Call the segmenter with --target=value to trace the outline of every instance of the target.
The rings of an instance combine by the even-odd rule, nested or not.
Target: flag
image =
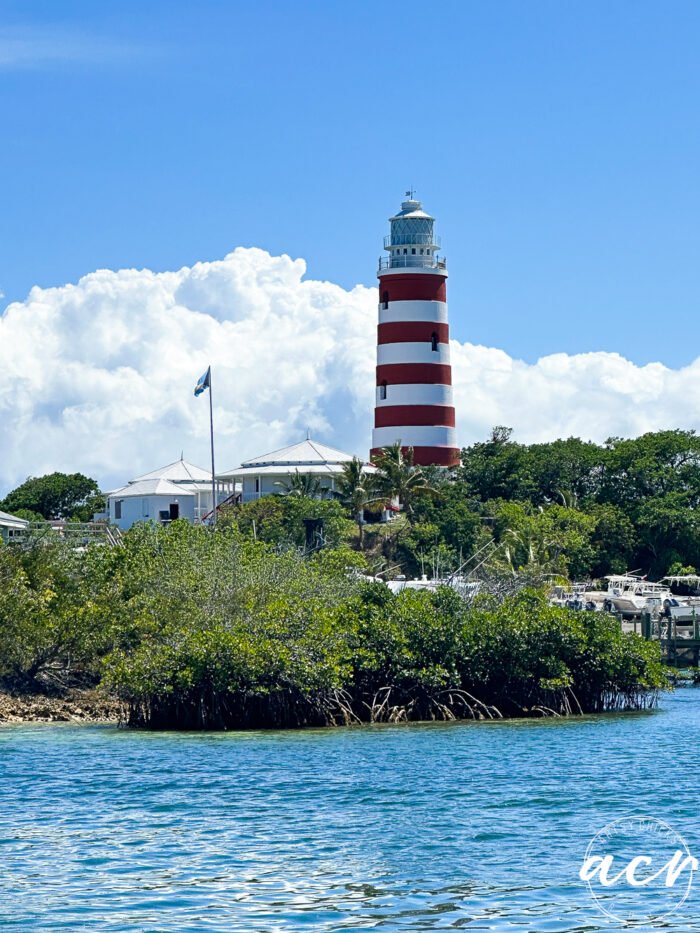
[[[194,392],[194,397],[198,396],[203,393],[205,389],[210,387],[211,381],[211,367],[208,367],[206,373],[201,376],[195,387]]]

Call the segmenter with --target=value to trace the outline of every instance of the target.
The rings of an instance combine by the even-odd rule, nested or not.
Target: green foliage
[[[45,521],[44,516],[37,512],[31,510],[29,509],[21,508],[16,510],[12,513],[14,516],[30,522],[41,522]]]
[[[119,607],[118,630],[126,635],[105,660],[106,680],[136,705],[146,699],[154,715],[171,715],[173,702],[179,704],[187,721],[206,705],[208,724],[219,723],[219,703],[234,694],[244,692],[261,695],[336,688],[348,675],[349,649],[345,631],[336,622],[339,607],[352,589],[351,570],[364,568],[356,554],[339,548],[304,560],[295,549],[280,553],[241,534],[235,526],[213,533],[177,521],[166,531],[154,526],[141,526],[126,535],[118,569],[124,596],[115,602]]]
[[[486,705],[494,705],[503,715],[517,715],[545,709],[598,711],[620,702],[623,697],[633,702],[638,691],[662,689],[666,683],[657,645],[623,633],[614,619],[602,613],[577,613],[549,605],[542,594],[528,590],[499,604],[470,608],[450,590],[434,592],[404,590],[393,598],[376,585],[367,588],[362,602],[355,680],[367,694],[375,694],[386,686],[415,695],[425,690],[433,696],[451,691],[465,691]]]
[[[478,553],[491,534],[495,546],[489,567],[502,571],[520,569],[562,574],[577,579],[597,578],[639,567],[653,578],[663,576],[672,564],[700,566],[700,527],[697,516],[700,505],[700,439],[691,431],[663,431],[628,440],[612,438],[602,446],[572,438],[545,444],[524,445],[513,442],[510,429],[497,427],[488,440],[462,450],[462,467],[450,471],[428,470],[436,495],[414,501],[411,533],[400,542],[397,553],[407,574],[420,573],[421,561],[439,554],[445,567],[460,553],[466,557]]]
[[[94,550],[88,553],[77,552],[59,540],[47,540],[26,548],[13,546],[0,549],[0,676],[21,676],[34,677],[41,671],[55,667],[61,669],[92,664],[109,643],[103,630],[103,621],[110,589],[98,570],[100,555]]]
[[[431,494],[434,490],[430,487],[421,467],[413,464],[414,452],[411,446],[404,453],[398,441],[391,445],[383,448],[373,459],[377,469],[374,481],[378,496],[387,501],[396,498],[405,511],[408,520],[412,522],[417,500],[423,496]]]
[[[346,547],[327,548],[305,558],[298,549],[281,550],[251,537],[232,522],[215,530],[177,520],[166,529],[151,523],[134,525],[118,549],[95,545],[79,551],[60,539],[36,539],[29,547],[13,546],[0,550],[0,676],[57,678],[73,670],[100,676],[129,706],[131,723],[184,728],[290,725],[488,715],[526,715],[635,706],[663,684],[657,646],[622,632],[611,617],[551,608],[541,594],[527,592],[498,604],[488,597],[472,606],[446,587],[435,592],[406,590],[394,596],[384,584],[364,583],[361,574],[367,571],[363,555]]]
[[[277,496],[265,496],[241,506],[232,506],[223,510],[219,523],[222,528],[234,526],[244,535],[253,537],[262,542],[290,547],[302,547],[305,541],[304,518],[322,518],[324,523],[324,534],[327,545],[336,547],[352,532],[352,524],[347,518],[340,502],[330,499],[312,499],[299,495]]]
[[[374,475],[365,470],[363,462],[356,456],[343,465],[342,472],[336,479],[334,496],[347,510],[352,518],[358,524],[359,541],[361,547],[363,542],[363,517],[364,509],[379,506],[382,502],[382,498],[379,492],[379,485]]]
[[[672,563],[668,570],[668,575],[693,575],[697,574],[697,569],[692,565],[684,565],[679,561]]]
[[[595,520],[592,516],[558,505],[553,505],[543,510],[533,508],[530,504],[504,502],[497,507],[495,527],[497,539],[504,544],[504,552],[513,569],[521,569],[527,566],[545,572],[578,578],[585,576],[594,556],[591,538],[595,525]]]
[[[278,481],[273,484],[280,488],[277,494],[286,496],[290,495],[308,498],[312,498],[319,497],[328,493],[329,487],[322,482],[321,478],[312,474],[301,473],[297,470],[292,476],[289,481]]]
[[[68,475],[57,472],[36,478],[31,477],[0,501],[0,509],[15,515],[20,510],[26,510],[45,519],[67,519],[75,517],[78,521],[91,521],[94,513],[104,509],[104,499],[95,480],[78,473]]]

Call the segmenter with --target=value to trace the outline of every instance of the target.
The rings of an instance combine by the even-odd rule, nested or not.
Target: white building
[[[153,521],[165,525],[178,518],[184,518],[194,523],[198,523],[207,518],[212,510],[212,492],[211,473],[181,459],[166,466],[133,479],[123,486],[106,494],[106,517],[124,531],[137,521]],[[220,504],[233,494],[233,485],[217,478],[216,489],[217,504]]]
[[[25,520],[4,512],[0,510],[0,537],[6,542],[14,537],[22,534],[28,529],[29,523]]]
[[[332,448],[307,438],[302,442],[244,461],[239,467],[218,474],[217,478],[226,484],[240,483],[243,504],[261,496],[284,492],[284,487],[276,484],[289,484],[297,475],[314,477],[319,479],[323,488],[332,491],[335,487],[335,480],[343,471],[343,466],[353,460],[353,455]],[[363,461],[366,472],[375,472],[376,467]]]

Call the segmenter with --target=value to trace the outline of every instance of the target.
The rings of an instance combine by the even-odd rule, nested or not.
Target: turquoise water
[[[0,931],[163,931],[373,931],[434,930],[559,931],[619,929],[598,911],[577,874],[588,842],[607,822],[633,812],[664,819],[682,832],[693,854],[700,854],[699,777],[700,691],[685,690],[663,700],[659,712],[562,721],[525,721],[231,734],[148,734],[103,727],[54,725],[0,727],[1,858]],[[697,929],[700,925],[700,876],[696,888],[667,929]]]

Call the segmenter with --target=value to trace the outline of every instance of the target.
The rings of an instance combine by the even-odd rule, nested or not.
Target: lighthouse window
[[[432,351],[438,351],[438,334],[434,331],[431,336],[431,345]]]
[[[380,386],[379,396],[380,400],[386,400],[387,396],[387,382],[383,381]]]
[[[388,291],[384,291],[384,292],[382,296],[382,305],[384,310],[388,309],[389,298],[389,294]]]

